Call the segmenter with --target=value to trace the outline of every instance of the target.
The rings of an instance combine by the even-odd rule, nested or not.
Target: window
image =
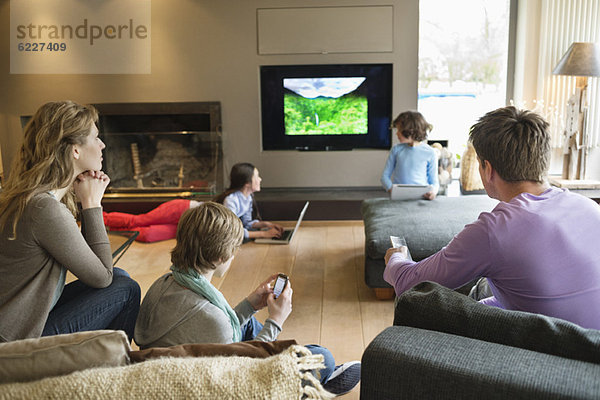
[[[450,1],[420,0],[418,109],[434,127],[429,136],[429,140],[447,140],[449,149],[454,153],[461,154],[465,151],[470,126],[480,117],[489,111],[506,105],[510,10],[511,0],[456,0]]]

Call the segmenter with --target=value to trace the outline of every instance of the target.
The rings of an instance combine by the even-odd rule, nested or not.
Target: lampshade
[[[573,42],[551,73],[559,75],[580,76],[600,76],[600,44],[592,43]]]

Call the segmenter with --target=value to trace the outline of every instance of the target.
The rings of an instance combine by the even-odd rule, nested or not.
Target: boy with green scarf
[[[278,274],[270,276],[234,308],[229,305],[223,294],[210,283],[213,276],[222,277],[228,269],[243,239],[243,227],[239,218],[227,208],[214,202],[206,202],[186,211],[179,221],[176,237],[177,243],[171,254],[171,272],[164,275],[154,282],[143,300],[136,324],[134,338],[140,348],[173,346],[188,343],[230,343],[249,340],[272,341],[276,339],[292,309],[292,288],[289,282],[276,300],[271,286]],[[320,371],[321,381],[326,389],[336,394],[348,391],[358,383],[360,376],[360,363],[354,362],[335,367],[335,362],[329,350],[317,345],[306,345],[313,354],[323,354],[326,367]],[[268,317],[263,325],[252,315],[264,307],[268,308]]]

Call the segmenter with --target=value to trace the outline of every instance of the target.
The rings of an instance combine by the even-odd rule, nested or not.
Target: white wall
[[[530,105],[537,99],[537,81],[538,59],[539,54],[537,47],[539,42],[540,26],[541,0],[530,0],[525,2],[521,1],[518,4],[518,11],[515,58],[514,93],[513,100],[518,101],[524,101]]]
[[[69,99],[83,103],[134,102],[221,101],[226,175],[235,162],[250,161],[260,169],[265,187],[328,186],[378,186],[380,174],[387,155],[386,150],[363,150],[332,152],[260,151],[259,85],[259,65],[275,64],[384,63],[394,63],[394,115],[405,109],[416,109],[417,95],[418,33],[418,0],[393,0],[381,4],[393,6],[393,51],[379,53],[280,55],[258,56],[257,51],[256,8],[378,5],[370,1],[312,1],[290,0],[254,1],[220,0],[152,0],[152,75],[9,75],[9,0],[0,0],[0,47],[3,56],[0,66],[0,112],[8,115],[8,132],[0,130],[2,152],[6,170],[17,149],[22,135],[17,116],[32,113],[46,101]]]

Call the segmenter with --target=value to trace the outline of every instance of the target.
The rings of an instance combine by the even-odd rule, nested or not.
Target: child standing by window
[[[381,182],[384,188],[389,192],[394,184],[407,184],[432,185],[434,189],[422,195],[426,199],[431,200],[435,198],[439,189],[438,178],[438,166],[437,157],[433,148],[423,142],[432,127],[418,111],[407,111],[400,114],[393,122],[400,143],[392,148],[381,177]]]

